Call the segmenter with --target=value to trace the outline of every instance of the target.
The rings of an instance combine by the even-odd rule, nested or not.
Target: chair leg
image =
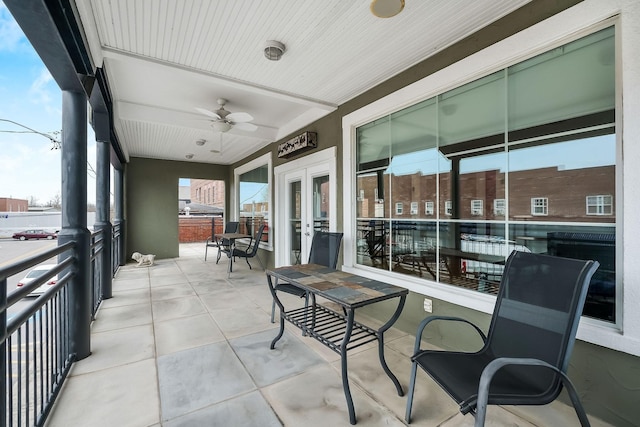
[[[409,388],[408,389],[407,404],[405,416],[405,420],[408,425],[411,421],[411,415],[413,399],[414,397],[415,383],[417,371],[417,362],[413,362],[412,365]]]
[[[249,262],[249,257],[245,257],[245,260],[248,265],[251,271],[252,268]]]
[[[206,245],[205,248],[205,253],[204,260],[206,261],[207,259],[208,245]]]
[[[276,303],[275,305],[275,300],[273,300],[272,303],[271,319],[271,323],[275,323],[274,317],[275,313],[275,309]]]
[[[216,260],[216,263],[217,265],[221,257],[221,251],[222,250],[218,249],[218,252]]]

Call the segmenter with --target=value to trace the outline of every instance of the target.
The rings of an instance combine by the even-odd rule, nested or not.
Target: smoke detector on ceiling
[[[266,42],[264,49],[264,54],[266,58],[272,61],[279,61],[285,51],[285,45],[278,41],[270,40]]]

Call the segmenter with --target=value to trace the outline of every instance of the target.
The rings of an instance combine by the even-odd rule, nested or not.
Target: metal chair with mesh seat
[[[215,236],[215,217],[212,221],[211,237],[206,241],[205,254],[205,262],[207,258],[208,247],[216,247],[218,250],[216,264],[218,263],[220,259],[223,252],[229,255],[230,242],[226,239],[217,239]],[[237,233],[239,228],[239,222],[227,222],[225,226],[224,233]]]
[[[463,414],[472,413],[475,417],[475,426],[484,426],[487,405],[545,405],[555,400],[564,386],[567,390],[582,426],[589,426],[588,419],[573,385],[566,374],[589,283],[599,264],[594,261],[587,261],[514,251],[507,260],[487,337],[477,326],[466,320],[454,317],[434,316],[423,319],[417,330],[405,418],[410,423],[417,369],[421,368],[458,403]],[[422,334],[426,326],[436,320],[463,322],[472,326],[485,341],[480,351],[471,353],[420,349]]]
[[[322,265],[335,269],[337,265],[341,241],[344,233],[336,232],[326,232],[318,231],[314,233],[312,241],[308,263]],[[296,286],[288,283],[278,283],[274,288],[275,290],[291,294],[305,299],[305,308],[308,307],[309,297],[308,293]],[[275,309],[275,299],[272,303],[271,323],[274,323]]]
[[[238,248],[234,248],[233,253],[234,257],[244,258],[248,265],[251,270],[252,268],[249,262],[249,258],[257,258],[260,265],[263,270],[265,269],[257,253],[264,231],[266,227],[266,224],[262,224],[259,228],[254,239],[249,244],[246,248],[242,249]]]

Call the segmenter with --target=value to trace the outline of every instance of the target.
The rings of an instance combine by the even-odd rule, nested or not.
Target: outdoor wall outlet
[[[427,312],[432,313],[433,308],[432,301],[431,299],[425,298],[424,301],[424,311]]]

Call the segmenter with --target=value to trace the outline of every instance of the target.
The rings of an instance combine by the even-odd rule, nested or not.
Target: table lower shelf
[[[339,354],[342,354],[342,346],[347,327],[347,320],[344,315],[321,305],[318,304],[310,306],[288,311],[283,314],[284,319],[296,326],[312,337],[316,339]],[[371,342],[378,340],[378,332],[371,328],[354,320],[350,338],[346,348],[346,352]]]

